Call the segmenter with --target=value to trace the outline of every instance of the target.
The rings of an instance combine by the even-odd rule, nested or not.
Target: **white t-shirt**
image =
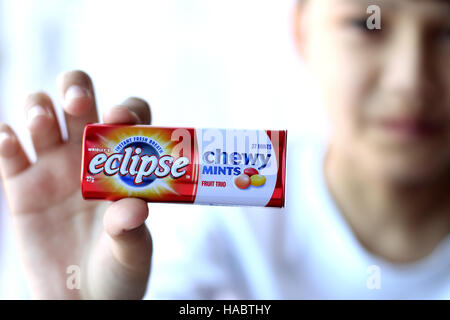
[[[299,141],[295,139],[289,139],[288,147],[287,196],[285,209],[255,208],[226,208],[210,207],[192,212],[193,208],[183,207],[177,214],[170,213],[170,219],[157,217],[165,212],[151,208],[150,227],[154,224],[154,260],[147,298],[179,299],[215,298],[272,299],[450,299],[450,236],[428,257],[416,263],[401,266],[391,264],[367,252],[359,243],[332,201],[325,182],[322,166],[325,152],[325,145],[314,141]],[[174,243],[169,247],[165,243]]]
[[[153,236],[154,250],[151,276],[146,298],[179,299],[215,298],[270,299],[335,299],[417,299],[450,299],[450,236],[428,257],[418,262],[405,266],[392,265],[367,252],[359,243],[338,211],[328,193],[323,174],[322,167],[325,150],[324,145],[311,140],[307,141],[290,137],[288,145],[288,167],[286,205],[285,209],[212,207],[182,205],[150,204],[150,216],[147,222]],[[28,295],[10,230],[10,222],[4,208],[0,228],[0,298],[27,298]]]

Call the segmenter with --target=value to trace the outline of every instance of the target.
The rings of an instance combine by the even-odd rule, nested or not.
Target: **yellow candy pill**
[[[250,177],[251,185],[257,187],[264,185],[266,181],[266,177],[262,175],[256,174],[257,175],[253,175]]]

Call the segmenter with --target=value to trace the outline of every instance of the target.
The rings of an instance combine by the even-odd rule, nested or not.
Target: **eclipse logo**
[[[108,156],[104,153],[99,153],[92,158],[88,165],[88,172],[93,175],[96,175],[103,172],[106,176],[112,176],[117,174],[122,177],[131,176],[133,185],[137,186],[142,185],[148,185],[157,178],[162,178],[166,177],[170,174],[172,178],[179,178],[185,174],[187,170],[181,170],[190,164],[189,158],[185,157],[180,157],[176,159],[169,155],[158,156],[154,154],[141,154],[143,150],[142,147],[136,147],[128,146],[120,153],[112,154]],[[153,175],[155,175],[145,183],[144,179]]]

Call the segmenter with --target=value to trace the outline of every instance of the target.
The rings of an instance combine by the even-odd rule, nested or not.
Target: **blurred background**
[[[95,1],[41,0],[0,0],[1,8],[0,74],[1,78],[0,93],[1,119],[10,123],[20,132],[25,143],[29,146],[22,109],[25,97],[30,91],[43,90],[52,95],[58,103],[60,99],[56,92],[55,78],[62,70],[81,69],[90,74],[93,79],[100,111],[110,107],[133,95],[146,99],[152,106],[154,124],[164,126],[223,127],[293,129],[306,133],[323,131],[317,121],[310,120],[321,112],[311,101],[314,95],[304,76],[303,66],[296,53],[292,35],[292,16],[295,0],[272,1],[166,0]]]
[[[321,134],[326,130],[322,109],[303,65],[296,52],[292,32],[292,14],[296,0],[231,0],[227,1],[211,0],[130,0],[124,1],[78,0],[0,0],[0,121],[9,123],[16,130],[30,155],[34,157],[24,119],[23,106],[27,93],[43,89],[54,98],[56,105],[60,107],[61,97],[57,94],[55,80],[60,72],[73,69],[85,70],[93,79],[100,112],[119,103],[129,96],[136,96],[146,99],[152,106],[153,124],[163,126],[220,127],[274,129],[288,129],[291,140],[297,134],[305,136]],[[23,293],[17,287],[18,278],[10,273],[20,271],[14,259],[14,249],[7,253],[0,245],[0,297],[18,297]],[[12,241],[11,235],[2,232],[0,240],[4,244]],[[5,203],[3,199],[2,223],[8,224]],[[165,211],[171,210],[172,206],[164,206]]]

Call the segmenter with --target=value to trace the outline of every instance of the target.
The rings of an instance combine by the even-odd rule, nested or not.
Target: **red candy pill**
[[[250,177],[254,175],[255,175],[259,174],[258,170],[254,168],[247,168],[244,170],[244,174],[248,175]]]

